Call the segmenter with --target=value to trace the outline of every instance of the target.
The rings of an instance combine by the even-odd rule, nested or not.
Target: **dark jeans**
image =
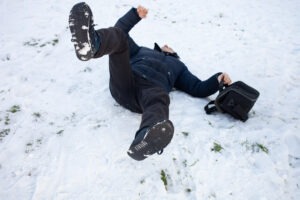
[[[93,58],[97,58],[105,55],[109,55],[109,64],[110,80],[109,85],[110,91],[114,99],[122,106],[134,112],[142,113],[142,121],[141,119],[140,129],[151,126],[161,121],[168,119],[169,115],[169,105],[170,101],[168,92],[157,86],[151,82],[133,73],[130,63],[130,53],[134,52],[138,47],[129,40],[129,36],[120,29],[116,27],[112,27],[110,28],[97,30],[97,34],[100,36],[101,40],[100,48]]]

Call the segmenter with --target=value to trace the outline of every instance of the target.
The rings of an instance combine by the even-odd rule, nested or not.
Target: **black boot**
[[[174,131],[174,128],[172,122],[168,120],[164,120],[164,121],[157,123],[153,126],[147,129],[143,129],[136,135],[135,139],[132,143],[127,153],[132,158],[139,161],[142,160],[155,153],[161,154],[162,153],[164,148],[169,144],[172,139]]]
[[[74,44],[76,54],[79,59],[83,61],[86,61],[92,58],[95,54],[99,48],[100,44],[100,39],[95,30],[94,31],[93,16],[91,9],[90,8],[86,3],[82,2],[75,5],[73,7],[70,12],[69,19],[69,25],[72,36],[71,40]]]

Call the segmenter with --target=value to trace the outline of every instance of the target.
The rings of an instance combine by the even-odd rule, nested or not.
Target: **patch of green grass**
[[[8,111],[8,112],[15,113],[20,111],[21,109],[19,105],[15,105],[11,107]]]
[[[144,184],[145,183],[145,179],[141,179],[143,180],[140,180],[140,184]]]
[[[161,170],[160,176],[161,174],[161,179],[164,185],[166,190],[168,190],[167,187],[168,185],[167,176],[164,170]]]
[[[8,113],[5,117],[4,125],[5,123],[5,125],[9,125],[10,123],[10,119]]]
[[[221,152],[221,151],[223,148],[221,145],[215,142],[214,141],[214,145],[211,149],[211,151],[217,152]]]
[[[35,141],[40,145],[42,144],[42,138],[40,138]]]
[[[92,72],[92,68],[88,67],[87,67],[82,71],[87,72]]]
[[[58,44],[59,43],[59,39],[57,38],[56,38],[52,40],[52,45],[54,46]]]
[[[32,46],[33,47],[38,45],[40,41],[40,39],[38,39],[32,38],[32,39],[23,43],[24,46]]]
[[[28,142],[26,145],[25,153],[29,153],[33,151],[34,150],[33,147],[33,142]]]
[[[2,137],[3,138],[9,134],[10,133],[10,129],[4,129],[0,131],[0,141],[2,141]]]
[[[42,43],[38,46],[41,48],[44,47],[48,45],[50,45],[54,46],[58,44],[59,40],[59,39],[56,38],[54,39],[53,40]]]
[[[187,193],[191,193],[193,191],[189,188],[186,188],[185,191]]]
[[[35,122],[37,122],[41,120],[42,119],[42,115],[38,112],[34,112],[32,115],[34,119]]]
[[[41,117],[41,114],[37,112],[36,112],[32,114],[34,117],[39,118]]]
[[[184,132],[183,130],[182,134],[186,137],[189,135],[189,132]]]
[[[258,143],[253,144],[254,147],[252,148],[256,148],[259,150],[256,152],[262,151],[266,153],[267,155],[269,152],[269,151],[267,147],[262,144]]]
[[[199,159],[198,158],[195,162],[190,165],[190,167],[191,167],[197,164],[198,161],[199,163]]]
[[[267,154],[269,153],[269,149],[264,145],[260,143],[256,142],[254,143],[250,143],[250,142],[246,140],[245,142],[241,143],[241,145],[246,147],[246,149],[252,151],[253,153],[257,153],[262,151],[263,152]]]
[[[56,133],[58,135],[62,135],[64,131],[65,130],[61,130]]]
[[[9,61],[10,59],[10,55],[6,55],[6,56],[1,58],[2,61]],[[1,92],[0,91],[0,93],[1,93]]]
[[[184,160],[182,163],[184,167],[187,167],[187,160]]]
[[[39,39],[33,38],[28,41],[24,42],[23,44],[24,46],[35,47],[42,48],[48,45],[56,46],[59,42],[58,35],[55,35],[54,39],[44,42],[41,42],[41,39]]]

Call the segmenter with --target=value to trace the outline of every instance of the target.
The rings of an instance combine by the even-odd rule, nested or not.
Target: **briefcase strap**
[[[213,100],[214,101],[210,101],[204,108],[206,112],[206,114],[210,114],[217,111],[217,107],[215,105],[215,101]]]

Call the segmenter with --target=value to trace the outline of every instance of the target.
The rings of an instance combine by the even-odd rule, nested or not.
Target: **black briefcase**
[[[259,96],[259,92],[255,89],[253,88],[241,81],[237,81],[230,85],[225,85],[222,83],[220,84],[219,93],[215,100],[208,103],[204,108],[207,114],[210,114],[216,111],[217,111],[230,114],[231,116],[244,122],[248,119],[248,114],[252,107],[253,107]]]

